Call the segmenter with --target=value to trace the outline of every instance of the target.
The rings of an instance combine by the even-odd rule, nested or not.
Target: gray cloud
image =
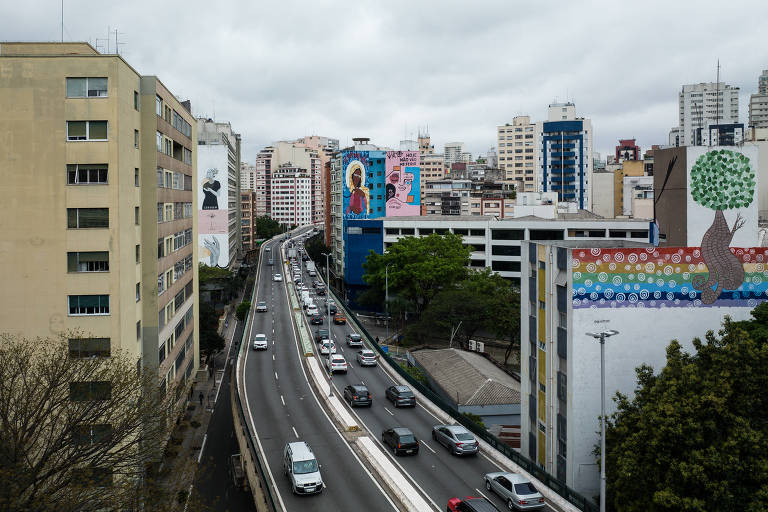
[[[597,151],[610,153],[618,138],[635,137],[643,147],[666,141],[668,129],[676,123],[676,100],[681,84],[714,80],[716,59],[721,59],[723,81],[742,87],[742,121],[746,121],[747,104],[761,70],[768,67],[768,50],[761,37],[768,14],[768,4],[762,0],[729,2],[701,1],[592,2],[428,1],[351,2],[324,0],[307,2],[195,1],[108,3],[98,9],[84,0],[65,0],[65,39],[95,42],[112,26],[123,32],[121,54],[142,74],[156,74],[177,95],[191,99],[195,113],[229,121],[243,134],[245,159],[253,161],[259,148],[273,141],[312,133],[336,137],[345,143],[355,136],[369,136],[380,145],[396,146],[401,138],[415,136],[418,126],[427,125],[437,148],[450,141],[464,141],[475,155],[495,145],[495,128],[520,114],[543,120],[548,102],[574,100],[579,114],[592,119]],[[0,36],[5,40],[59,40],[60,0],[29,0],[22,4],[5,2],[0,5]]]

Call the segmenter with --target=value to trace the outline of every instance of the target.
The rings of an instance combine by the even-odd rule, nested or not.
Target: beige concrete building
[[[641,160],[627,160],[622,162],[618,168],[613,172],[614,178],[614,184],[613,188],[614,194],[614,203],[613,210],[615,216],[622,215],[628,215],[625,206],[625,198],[624,177],[639,177],[644,176],[645,172],[644,162]]]
[[[70,339],[70,346],[106,355],[120,350],[135,359],[137,367],[158,371],[166,386],[188,383],[198,364],[197,288],[195,199],[192,190],[196,180],[195,123],[188,102],[180,103],[156,76],[142,76],[118,55],[102,55],[86,43],[0,43],[0,140],[0,167],[3,177],[2,207],[6,214],[0,224],[4,236],[0,246],[4,259],[4,285],[9,292],[0,297],[0,324],[3,330],[30,337],[55,335],[71,329],[81,329],[87,339]]]
[[[497,137],[498,167],[504,171],[505,179],[517,182],[519,192],[534,192],[538,190],[538,182],[537,165],[539,142],[538,144],[539,132],[535,123],[532,123],[529,116],[517,116],[513,118],[513,122],[497,127]]]

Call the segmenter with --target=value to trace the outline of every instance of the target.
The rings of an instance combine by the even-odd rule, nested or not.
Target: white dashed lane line
[[[394,416],[394,413],[389,410],[388,408],[384,407],[384,408],[390,415]]]
[[[425,441],[421,440],[420,441],[421,443],[434,454],[436,451],[429,446]]]
[[[280,396],[282,404],[284,407],[285,405],[285,401],[283,395]]]

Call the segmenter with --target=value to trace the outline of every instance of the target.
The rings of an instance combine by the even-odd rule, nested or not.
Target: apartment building
[[[614,154],[615,161],[620,163],[626,160],[640,160],[641,148],[636,143],[636,139],[620,139],[618,144],[615,148],[615,156]]]
[[[461,162],[466,163],[471,161],[471,154],[465,150],[465,144],[462,142],[451,142],[444,145],[444,161],[446,166],[450,167],[454,163],[459,163]]]
[[[240,177],[240,186],[241,190],[256,190],[256,166],[249,164],[245,162],[241,162]]]
[[[197,144],[198,166],[202,170],[200,183],[198,187],[199,221],[198,237],[200,262],[206,265],[232,269],[237,266],[242,255],[240,187],[241,155],[241,136],[233,131],[230,122],[216,122],[209,118],[198,118]]]
[[[118,55],[101,55],[87,43],[0,43],[0,90],[0,135],[6,142],[0,150],[0,158],[16,170],[4,174],[4,186],[14,195],[4,194],[5,208],[13,220],[4,224],[5,261],[7,294],[1,299],[0,326],[28,337],[56,335],[74,329],[82,330],[88,338],[86,342],[105,355],[120,350],[136,360],[136,366],[158,372],[166,386],[181,385],[180,397],[198,365],[198,318],[193,304],[197,295],[197,246],[194,242],[196,200],[191,188],[196,178],[196,124],[188,102],[180,103],[156,76],[142,76]]]
[[[252,190],[243,190],[241,193],[241,227],[243,247],[243,251],[246,252],[257,248],[255,241],[259,238],[256,229],[256,219],[258,216],[256,213],[256,192]]]
[[[685,84],[678,95],[679,109],[678,113],[679,124],[670,131],[669,144],[675,146],[682,146],[703,145],[702,138],[702,129],[706,134],[710,125],[727,124],[739,124],[739,88],[722,82],[716,83]]]
[[[290,161],[278,166],[273,173],[271,182],[271,197],[272,209],[271,218],[280,224],[288,227],[308,225],[312,224],[313,216],[313,209],[312,176],[309,170],[294,166]]]
[[[516,182],[519,192],[535,192],[539,190],[538,167],[539,141],[539,130],[535,123],[530,122],[530,116],[515,116],[513,121],[497,128],[498,167],[504,171],[504,179]]]
[[[768,128],[768,70],[763,70],[758,79],[758,93],[750,95],[749,112],[749,127],[753,129],[761,129]]]

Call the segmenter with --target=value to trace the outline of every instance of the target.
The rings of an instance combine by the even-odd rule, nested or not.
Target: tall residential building
[[[615,161],[619,163],[628,160],[640,160],[641,149],[636,143],[636,139],[620,139],[618,144],[615,148]]]
[[[537,157],[539,149],[538,132],[536,125],[530,121],[530,116],[515,116],[511,124],[509,123],[497,127],[498,167],[504,171],[504,180],[515,181],[519,192],[534,192],[538,190],[539,184],[537,173]]]
[[[198,162],[201,178],[198,190],[198,199],[200,206],[198,231],[200,262],[207,265],[231,269],[239,262],[242,252],[240,189],[241,153],[241,136],[233,131],[230,122],[215,122],[209,118],[198,118],[197,144]]]
[[[593,134],[590,119],[576,116],[574,103],[551,103],[548,110],[548,121],[538,123],[539,139],[539,167],[541,192],[557,192],[559,202],[575,202],[579,209],[591,210],[591,185],[593,158],[592,149]]]
[[[309,170],[295,166],[290,161],[278,166],[272,174],[271,197],[271,203],[272,207],[271,218],[283,226],[300,226],[312,224],[313,209],[312,176]]]
[[[749,128],[768,128],[768,70],[763,70],[758,79],[758,93],[750,95],[749,112]]]
[[[256,179],[257,175],[256,170],[256,166],[241,161],[240,178],[240,184],[241,190],[256,190]]]
[[[317,152],[319,160],[319,170],[313,177],[313,223],[326,222],[328,214],[327,209],[328,203],[326,186],[328,179],[328,165],[334,153],[339,152],[339,140],[322,136],[305,136],[294,141],[295,143],[303,145]]]
[[[240,198],[241,202],[241,225],[243,248],[245,252],[250,251],[259,247],[254,243],[259,237],[256,231],[256,194],[254,190],[241,190]]]
[[[704,83],[683,85],[679,96],[679,124],[670,131],[670,145],[681,146],[702,145],[701,134],[697,133],[697,129],[707,131],[710,124],[734,124],[739,122],[739,88],[721,82],[719,83]]]
[[[467,163],[471,161],[471,154],[465,151],[465,144],[462,142],[453,142],[449,143],[446,143],[444,147],[444,155],[445,165],[450,168],[450,165],[454,163]]]
[[[197,228],[196,124],[189,102],[180,102],[156,76],[140,76],[121,56],[100,54],[87,43],[0,43],[0,138],[6,142],[0,149],[0,162],[15,171],[3,173],[4,185],[3,206],[9,220],[4,223],[4,284],[9,291],[0,298],[0,327],[30,337],[55,335],[78,328],[89,340],[70,339],[71,347],[87,346],[102,354],[120,351],[135,359],[137,368],[157,372],[167,390],[171,385],[189,386],[198,364],[197,250],[193,234]]]

